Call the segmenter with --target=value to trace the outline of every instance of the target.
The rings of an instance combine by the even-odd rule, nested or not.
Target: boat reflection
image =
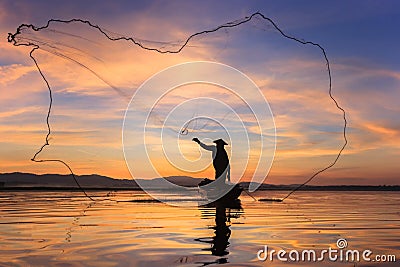
[[[236,199],[233,203],[220,202],[216,201],[216,202],[203,206],[199,207],[201,214],[202,219],[209,219],[214,216],[215,220],[215,225],[208,227],[214,230],[214,236],[210,237],[206,237],[196,238],[195,241],[206,243],[210,245],[210,247],[202,249],[204,251],[210,251],[212,255],[220,257],[214,261],[210,262],[197,262],[203,264],[202,266],[213,264],[221,264],[228,263],[228,258],[225,256],[229,254],[229,240],[232,232],[230,228],[231,224],[231,219],[235,219],[240,217],[243,213],[243,209],[239,199]]]

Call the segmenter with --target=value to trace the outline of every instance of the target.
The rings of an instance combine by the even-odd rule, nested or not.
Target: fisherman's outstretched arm
[[[217,148],[213,145],[207,145],[203,143],[197,138],[194,138],[191,140],[197,143],[204,149],[209,151],[213,151]]]

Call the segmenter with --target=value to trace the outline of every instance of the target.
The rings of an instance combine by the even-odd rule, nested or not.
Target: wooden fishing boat
[[[239,184],[232,185],[224,184],[219,183],[219,184],[213,186],[211,183],[214,181],[209,179],[205,178],[207,179],[202,180],[198,185],[199,192],[202,198],[206,199],[211,202],[217,201],[223,203],[223,202],[228,203],[232,203],[237,201],[243,190],[243,187]]]

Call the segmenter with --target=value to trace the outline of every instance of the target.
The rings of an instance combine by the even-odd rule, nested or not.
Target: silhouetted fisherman
[[[212,151],[213,162],[213,166],[215,170],[215,178],[216,180],[220,178],[223,181],[227,180],[228,183],[230,183],[230,168],[229,159],[224,147],[227,143],[224,140],[220,139],[213,141],[216,145],[207,145],[201,142],[200,142],[198,138],[193,138],[192,140],[197,143],[204,149],[210,151]]]

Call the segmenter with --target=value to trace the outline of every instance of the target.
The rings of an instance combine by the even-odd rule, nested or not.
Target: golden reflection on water
[[[399,206],[400,194],[396,192],[298,192],[284,203],[268,202],[255,202],[249,197],[241,196],[241,206],[231,207],[173,207],[162,203],[136,202],[131,200],[147,198],[141,192],[115,192],[110,196],[111,200],[91,202],[84,198],[80,192],[11,192],[3,191],[0,197],[1,208],[0,215],[0,266],[180,266],[203,266],[221,264],[228,266],[288,266],[276,260],[262,262],[257,259],[257,252],[266,245],[271,249],[301,250],[306,249],[322,250],[331,247],[336,249],[337,238],[345,238],[348,242],[348,248],[361,250],[370,249],[376,254],[396,254],[398,263],[350,263],[330,262],[308,263],[295,262],[292,266],[397,266],[400,259],[400,210]],[[258,192],[258,197],[272,197],[280,192]],[[103,199],[107,192],[91,192],[99,199]]]

